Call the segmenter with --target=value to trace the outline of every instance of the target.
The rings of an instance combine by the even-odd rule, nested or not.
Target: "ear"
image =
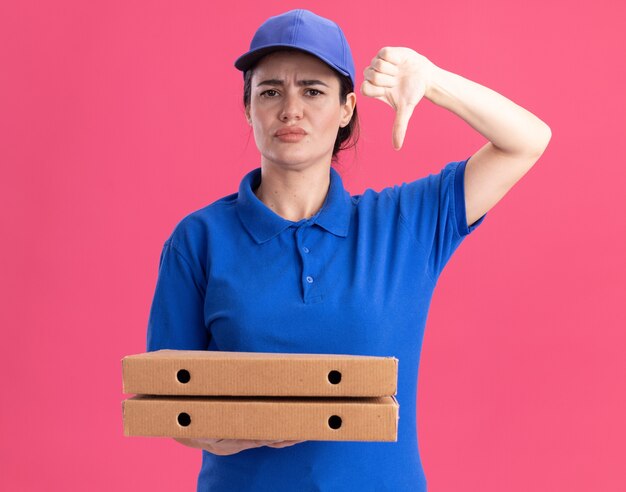
[[[348,125],[352,117],[356,103],[356,95],[353,91],[346,95],[346,103],[341,105],[341,114],[340,127],[344,127]]]
[[[245,116],[249,125],[253,124],[251,122],[250,110],[250,108],[249,104],[246,108],[245,106]]]

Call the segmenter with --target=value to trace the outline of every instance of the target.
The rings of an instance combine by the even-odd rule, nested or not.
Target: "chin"
[[[308,162],[319,160],[321,156],[313,156],[309,154],[302,152],[281,152],[279,153],[274,153],[270,155],[264,155],[265,159],[277,165],[292,167],[302,165]]]

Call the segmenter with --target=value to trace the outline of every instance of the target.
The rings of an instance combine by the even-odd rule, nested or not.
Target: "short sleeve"
[[[149,316],[147,335],[147,351],[165,349],[190,350],[207,350],[210,340],[210,334],[204,323],[204,304],[206,288],[202,282],[201,276],[192,268],[190,263],[174,245],[170,237],[165,243],[160,257],[158,278]]]
[[[412,182],[393,187],[398,197],[400,217],[423,248],[428,256],[429,270],[434,279],[438,278],[447,263],[464,238],[483,222],[485,214],[471,225],[467,224],[465,205],[464,174],[468,159],[447,163],[439,173],[430,175]]]

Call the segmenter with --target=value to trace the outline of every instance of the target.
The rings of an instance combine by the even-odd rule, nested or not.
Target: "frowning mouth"
[[[306,131],[300,127],[292,126],[290,127],[283,127],[277,130],[275,134],[275,136],[279,137],[285,135],[305,135]]]
[[[298,142],[302,140],[306,134],[305,130],[299,127],[293,126],[283,127],[277,130],[275,134],[276,138],[283,142],[289,142],[293,143]]]

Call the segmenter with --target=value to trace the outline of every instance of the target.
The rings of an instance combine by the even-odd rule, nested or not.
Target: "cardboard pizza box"
[[[207,351],[161,350],[124,357],[122,361],[123,391],[128,394],[163,395],[228,396],[308,396],[331,397],[378,397],[395,395],[397,390],[398,359],[394,357],[330,354],[307,354]]]
[[[251,397],[194,397],[136,396],[123,401],[124,435],[129,436],[236,439],[277,440],[373,441],[397,441],[397,431],[399,416],[399,405],[394,396],[370,398],[315,398],[299,397],[277,398]]]

